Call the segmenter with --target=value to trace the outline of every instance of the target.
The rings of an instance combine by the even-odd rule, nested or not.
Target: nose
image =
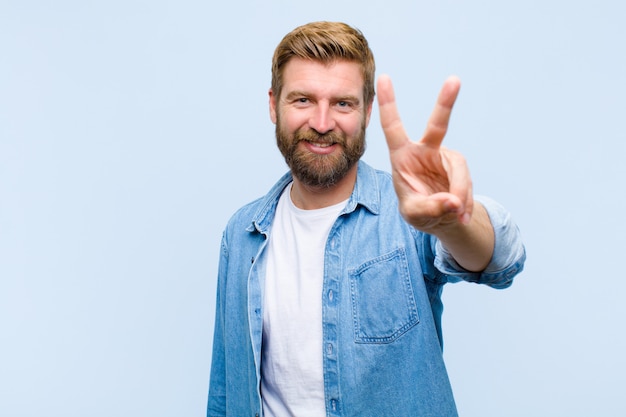
[[[324,134],[331,131],[335,128],[335,123],[329,103],[322,101],[318,102],[314,109],[309,122],[310,127],[314,130],[320,134]]]

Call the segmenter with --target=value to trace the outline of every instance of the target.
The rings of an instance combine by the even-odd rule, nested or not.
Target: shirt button
[[[328,355],[331,355],[333,352],[333,345],[330,343],[328,343],[326,349]]]
[[[333,411],[337,411],[337,401],[334,399],[332,399],[331,402],[331,408]]]
[[[329,290],[328,297],[331,302],[333,301],[334,295],[334,294],[332,290]]]

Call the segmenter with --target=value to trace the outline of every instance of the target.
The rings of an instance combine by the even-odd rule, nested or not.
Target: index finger
[[[386,75],[381,75],[378,79],[377,88],[377,92],[381,125],[390,151],[398,148],[405,144],[409,139],[402,124],[396,104],[393,88],[390,77]]]
[[[450,76],[444,83],[439,95],[434,109],[428,121],[426,129],[420,142],[426,145],[434,147],[439,147],[443,140],[447,131],[452,109],[458,95],[460,88],[460,79],[455,76]]]

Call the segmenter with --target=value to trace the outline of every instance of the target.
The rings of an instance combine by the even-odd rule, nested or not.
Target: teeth
[[[324,143],[308,142],[310,143],[314,146],[316,147],[323,148],[328,147],[332,145],[331,143]]]

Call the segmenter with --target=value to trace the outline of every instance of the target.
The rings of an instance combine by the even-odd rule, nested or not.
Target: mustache
[[[314,130],[310,129],[309,130],[299,131],[295,132],[294,137],[296,143],[303,141],[319,143],[324,144],[336,144],[345,145],[345,136],[336,132],[329,132],[322,134]]]

